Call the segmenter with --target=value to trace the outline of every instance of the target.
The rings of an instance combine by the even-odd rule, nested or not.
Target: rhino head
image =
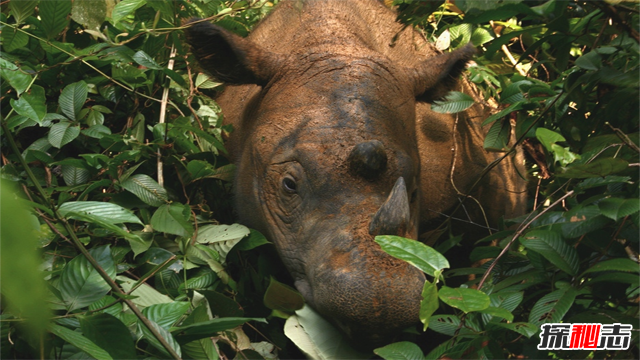
[[[415,103],[417,97],[451,84],[474,52],[472,47],[433,57],[418,66],[408,67],[393,63],[385,55],[366,47],[346,47],[328,42],[280,54],[260,46],[259,41],[239,37],[209,23],[199,22],[187,29],[187,38],[201,66],[217,78],[230,84],[254,84],[260,86],[251,98],[236,100],[246,103],[238,116],[230,145],[237,167],[235,182],[237,211],[243,223],[260,231],[273,242],[306,302],[355,341],[373,346],[417,322],[424,274],[409,264],[385,254],[374,241],[376,235],[396,235],[417,239],[420,161],[415,137]]]

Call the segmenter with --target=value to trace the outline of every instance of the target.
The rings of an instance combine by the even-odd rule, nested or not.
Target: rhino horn
[[[397,235],[404,236],[410,225],[410,209],[406,186],[403,177],[399,177],[385,202],[375,214],[369,226],[369,233],[374,236],[379,235]]]
[[[368,141],[362,142],[354,146],[347,160],[350,168],[353,171],[357,174],[367,179],[372,179],[386,170],[387,156],[382,142],[375,140]]]

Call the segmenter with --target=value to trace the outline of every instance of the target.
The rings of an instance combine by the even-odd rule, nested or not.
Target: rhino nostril
[[[354,146],[347,160],[350,168],[357,174],[367,179],[372,179],[386,170],[387,160],[387,155],[385,151],[384,146],[381,141],[375,140],[363,142]]]

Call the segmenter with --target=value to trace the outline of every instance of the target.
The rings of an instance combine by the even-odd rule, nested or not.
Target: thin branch
[[[525,224],[521,226],[519,230],[515,233],[513,237],[500,253],[494,260],[484,274],[478,285],[478,290],[480,290],[489,275],[497,263],[500,258],[504,256],[510,247],[531,224],[540,217],[558,204],[562,203],[569,196],[573,195],[574,191],[572,190],[564,195],[559,199],[538,214]]]

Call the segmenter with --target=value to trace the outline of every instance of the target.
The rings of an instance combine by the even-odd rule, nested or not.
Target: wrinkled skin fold
[[[420,225],[433,223],[460,201],[452,183],[464,192],[475,179],[468,179],[494,158],[482,150],[482,108],[478,107],[459,118],[431,113],[423,99],[465,87],[455,80],[476,50],[470,45],[449,53],[438,54],[419,35],[395,22],[395,14],[380,2],[363,0],[345,1],[283,1],[245,40],[206,22],[198,22],[186,30],[187,38],[202,68],[230,85],[218,99],[226,118],[235,128],[227,144],[237,168],[235,182],[236,206],[241,222],[264,233],[275,245],[305,301],[357,343],[375,346],[417,322],[424,275],[414,267],[383,252],[374,241],[375,235],[396,235],[417,239]],[[481,185],[478,199],[490,199],[495,206],[485,211],[492,223],[504,214],[515,214],[522,210],[524,183],[519,181],[511,158]],[[469,208],[468,216],[477,216],[478,209]]]

